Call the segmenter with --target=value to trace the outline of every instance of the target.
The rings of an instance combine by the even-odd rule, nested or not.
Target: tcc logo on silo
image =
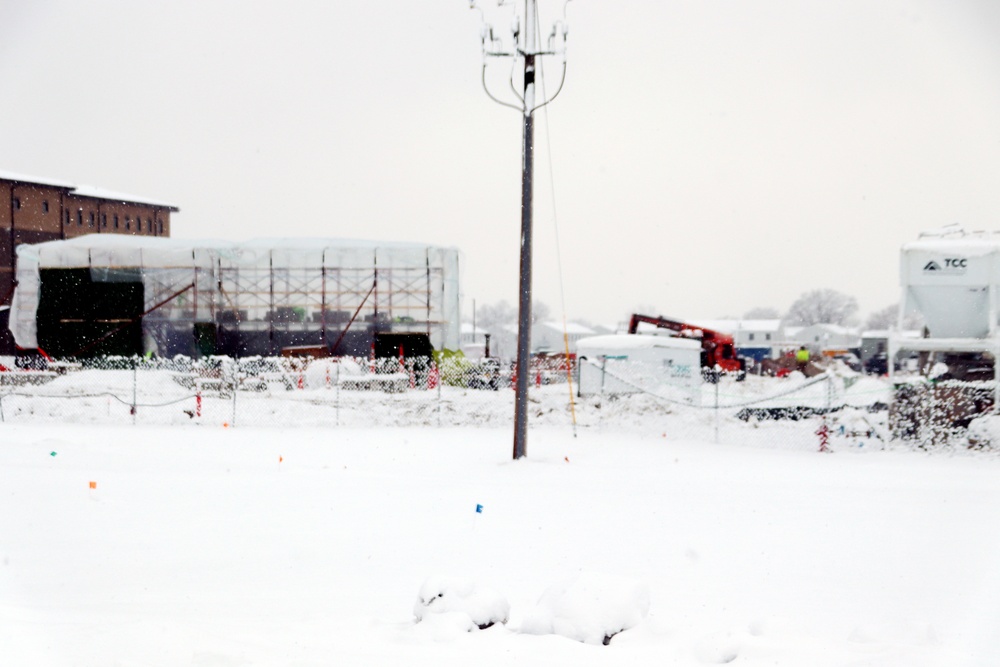
[[[967,258],[954,258],[944,258],[940,261],[932,260],[926,263],[923,268],[923,272],[928,273],[956,275],[965,273],[967,269]]]

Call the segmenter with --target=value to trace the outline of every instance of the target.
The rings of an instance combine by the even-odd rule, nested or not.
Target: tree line
[[[861,324],[858,301],[854,297],[830,288],[809,290],[799,296],[784,314],[773,307],[755,307],[745,312],[742,319],[783,319],[786,325],[797,326],[809,326],[815,324],[832,324],[844,326],[856,326]],[[492,304],[483,304],[476,309],[474,316],[477,327],[488,331],[517,323],[517,309],[504,299]],[[888,305],[870,314],[864,322],[864,328],[870,330],[883,330],[897,326],[899,303]],[[534,301],[532,307],[532,323],[551,320],[551,309],[541,301]],[[919,329],[923,324],[918,315],[910,315],[904,318],[903,327],[910,329]],[[635,308],[632,312],[640,312],[653,315],[658,313],[654,307],[646,305]],[[584,320],[574,319],[575,322],[587,324]]]

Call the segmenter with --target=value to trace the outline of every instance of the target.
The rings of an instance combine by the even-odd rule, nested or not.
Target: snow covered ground
[[[994,453],[841,447],[835,454],[676,437],[657,428],[584,428],[575,440],[568,428],[532,428],[527,459],[512,463],[510,427],[246,428],[9,423],[0,426],[0,664],[11,665],[563,665],[1000,665],[1000,483],[1000,458]],[[544,593],[577,575],[635,580],[648,595],[648,616],[604,645],[524,632]],[[501,595],[511,605],[509,622],[478,631],[447,622],[415,622],[414,608],[424,583],[433,576],[464,578]],[[602,609],[576,597],[580,623]]]

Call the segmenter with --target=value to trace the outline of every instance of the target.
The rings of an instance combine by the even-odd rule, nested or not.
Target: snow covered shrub
[[[555,634],[586,643],[607,645],[616,634],[636,626],[647,616],[650,604],[649,590],[645,584],[622,576],[586,572],[551,586],[542,596],[535,608],[525,619],[520,628],[521,632],[531,634]]]
[[[985,449],[990,449],[1000,442],[1000,417],[993,415],[986,415],[972,420],[968,429],[968,443],[970,447]]]
[[[472,580],[461,578],[431,576],[421,586],[417,601],[414,606],[414,615],[418,623],[431,615],[446,614],[454,618],[458,622],[468,625],[469,631],[475,627],[482,629],[490,627],[496,623],[506,624],[509,618],[510,605],[504,597],[491,589],[480,587]]]

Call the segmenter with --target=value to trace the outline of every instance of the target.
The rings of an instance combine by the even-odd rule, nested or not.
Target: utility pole
[[[515,398],[515,424],[513,454],[514,460],[526,456],[527,426],[527,394],[529,383],[531,311],[532,299],[532,244],[533,160],[535,77],[535,56],[531,51],[535,41],[535,0],[525,0],[525,29],[524,72],[522,166],[521,228],[520,247],[518,333]]]
[[[565,20],[565,5],[563,19],[555,23],[549,36],[547,50],[540,50],[538,42],[536,0],[524,0],[524,32],[522,37],[520,16],[515,13],[511,29],[512,35],[511,48],[506,48],[502,39],[498,38],[484,15],[481,33],[483,58],[482,79],[485,92],[494,102],[521,111],[523,119],[521,223],[519,277],[518,335],[515,390],[515,421],[513,455],[515,460],[526,456],[528,392],[530,377],[530,345],[532,290],[532,228],[534,111],[549,103],[561,92],[566,72],[566,42],[568,34],[568,25]],[[507,102],[494,95],[487,85],[486,73],[490,59],[509,58],[523,60],[523,94],[518,94],[512,78],[511,87],[519,103]],[[536,104],[536,58],[548,55],[562,55],[562,72],[558,88],[549,99]],[[471,0],[471,8],[477,9],[476,0]],[[500,7],[508,3],[500,0]]]

